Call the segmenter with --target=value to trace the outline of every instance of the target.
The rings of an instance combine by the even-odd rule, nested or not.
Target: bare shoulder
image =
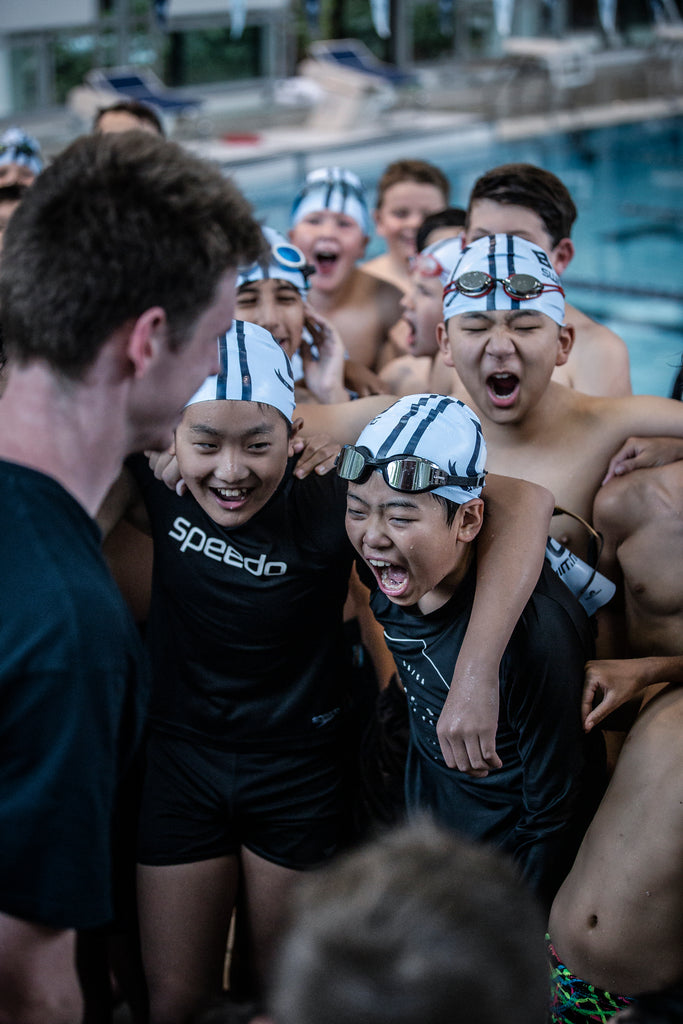
[[[575,327],[575,342],[565,369],[571,379],[563,381],[581,391],[596,395],[618,396],[631,394],[630,361],[628,349],[623,339],[608,327],[595,321],[573,306],[567,305],[566,320]]]
[[[391,360],[382,368],[379,374],[381,380],[389,387],[391,395],[400,396],[422,392],[428,389],[431,367],[431,359],[427,357],[417,357],[410,355],[405,355]]]
[[[360,269],[366,273],[378,279],[389,283],[402,290],[407,283],[407,275],[400,275],[394,266],[388,253],[384,253],[360,265]]]
[[[356,268],[358,295],[362,293],[365,300],[373,302],[380,313],[380,317],[388,330],[401,316],[400,303],[402,292],[400,288],[389,282],[366,272],[364,268]]]
[[[683,506],[683,461],[679,460],[665,465],[639,469],[623,476],[612,478],[598,493],[596,500],[596,508],[609,510],[610,519],[617,519],[627,515],[631,522],[636,514],[639,520],[654,513],[663,514],[668,512],[679,517]]]

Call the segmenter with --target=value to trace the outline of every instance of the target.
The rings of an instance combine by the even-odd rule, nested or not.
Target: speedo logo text
[[[179,543],[179,549],[182,554],[188,551],[202,554],[206,557],[246,571],[255,576],[279,576],[287,573],[287,563],[280,561],[268,561],[265,554],[252,558],[246,558],[235,548],[222,538],[208,535],[200,527],[193,526],[185,517],[176,517],[168,536]]]

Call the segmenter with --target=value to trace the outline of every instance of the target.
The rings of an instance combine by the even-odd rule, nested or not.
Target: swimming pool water
[[[491,140],[491,132],[472,132],[419,140],[419,144],[367,145],[337,152],[235,170],[235,178],[253,203],[259,217],[279,230],[287,231],[290,204],[305,172],[315,166],[339,162],[360,174],[373,200],[378,177],[389,161],[404,156],[415,156],[438,163],[451,181],[453,205],[465,205],[473,181],[488,168],[510,161],[537,163],[558,175],[568,187],[580,212],[572,234],[577,254],[563,277],[569,301],[591,316],[609,326],[626,340],[631,358],[634,392],[668,395],[683,351],[683,117],[645,122],[574,131],[503,142]],[[370,256],[382,251],[382,240],[373,238],[367,250]]]

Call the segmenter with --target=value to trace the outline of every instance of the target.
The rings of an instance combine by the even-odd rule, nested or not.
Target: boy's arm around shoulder
[[[607,435],[616,439],[616,447],[625,445],[637,435],[645,438],[664,437],[683,438],[683,402],[658,396],[646,395],[631,395],[612,398],[601,398],[586,396],[586,409],[595,416],[596,420],[604,429]]]
[[[474,777],[485,777],[490,769],[502,767],[494,745],[498,720],[499,672],[500,662],[516,624],[533,591],[541,571],[554,503],[553,495],[544,488],[526,481],[489,474],[483,493],[485,500],[485,521],[477,541],[477,577],[474,601],[468,627],[459,653],[449,691],[437,725],[437,734],[446,764]]]
[[[375,395],[349,402],[330,405],[307,405],[295,408],[295,417],[301,416],[303,423],[302,431],[307,435],[325,433],[336,439],[341,444],[353,444],[370,420],[396,402],[395,396],[383,395]]]

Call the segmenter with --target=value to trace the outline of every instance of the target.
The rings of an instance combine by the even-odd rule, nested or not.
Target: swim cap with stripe
[[[240,267],[236,285],[237,289],[245,283],[267,279],[285,280],[293,284],[305,301],[309,286],[308,279],[313,270],[299,248],[278,232],[264,225],[262,230],[267,250],[265,257],[247,267]]]
[[[206,379],[187,405],[205,401],[230,400],[264,403],[276,407],[291,423],[294,409],[294,380],[289,360],[285,352],[268,331],[256,325],[241,321],[234,321],[231,330],[217,339],[220,362],[220,373]]]
[[[559,286],[559,278],[552,266],[550,256],[539,246],[517,236],[506,234],[482,236],[464,249],[447,282],[443,303],[444,321],[460,313],[506,310],[536,310],[543,313],[559,325],[564,324],[565,306],[563,292],[555,290],[545,290],[537,297],[526,299],[517,299],[510,297],[499,282],[488,294],[481,296],[467,296],[455,289],[448,291],[450,284],[465,274],[475,271],[482,272],[496,279],[507,279],[513,274],[529,275],[542,283]]]
[[[478,476],[484,473],[487,453],[480,422],[474,412],[460,401],[446,396],[429,394],[417,394],[404,397],[374,418],[364,429],[356,443],[356,447],[366,447],[374,459],[381,459],[405,455],[414,455],[430,461],[449,474],[470,477],[475,481]],[[481,495],[482,486],[474,484],[470,487],[447,485],[435,488],[433,492],[457,504],[461,504]]]
[[[372,224],[365,189],[359,177],[349,170],[338,167],[313,169],[307,176],[293,203],[290,220],[292,228],[308,214],[325,210],[348,215],[358,223],[366,236],[372,234]]]
[[[42,171],[43,167],[40,145],[36,139],[18,127],[10,126],[0,136],[0,166],[4,166],[12,163],[25,166],[36,176]]]

